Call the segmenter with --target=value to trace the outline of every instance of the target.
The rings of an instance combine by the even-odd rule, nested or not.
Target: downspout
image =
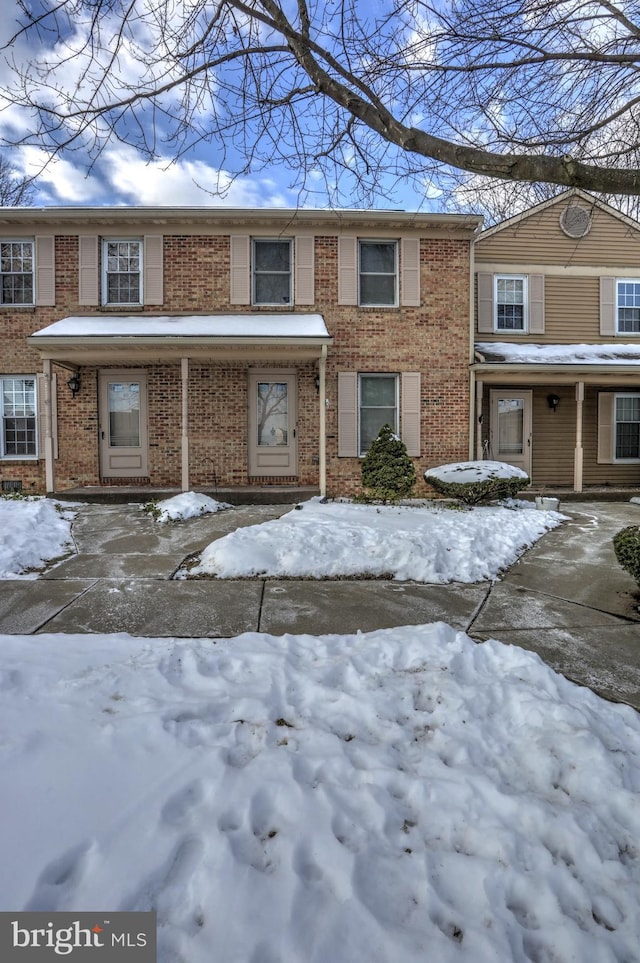
[[[319,361],[319,436],[319,484],[321,497],[326,497],[326,371],[327,347],[324,343],[321,347],[321,353]]]

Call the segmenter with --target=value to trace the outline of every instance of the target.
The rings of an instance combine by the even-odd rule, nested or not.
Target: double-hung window
[[[362,306],[381,307],[398,305],[398,245],[396,241],[359,240],[359,304]]]
[[[4,305],[34,305],[34,241],[12,240],[1,240],[0,245],[0,303]]]
[[[36,407],[36,379],[32,376],[27,377],[23,376],[5,377],[0,378],[0,400],[1,422],[0,456],[4,458],[32,458],[37,456]]]
[[[288,239],[254,239],[252,247],[252,303],[256,305],[275,306],[290,305],[292,301],[292,241]]]
[[[364,456],[384,425],[389,425],[394,432],[398,434],[398,376],[394,374],[359,374],[359,453]]]
[[[104,239],[102,245],[103,305],[142,305],[142,239]]]
[[[627,333],[640,334],[640,280],[617,280],[617,332],[623,334]]]
[[[527,328],[527,280],[526,276],[504,275],[495,275],[495,331],[509,331],[524,332]]]
[[[640,395],[635,394],[620,394],[615,397],[614,422],[614,444],[615,460],[625,461],[630,460],[640,460]]]

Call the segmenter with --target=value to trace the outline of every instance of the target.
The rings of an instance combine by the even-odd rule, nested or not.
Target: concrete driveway
[[[640,523],[640,507],[626,502],[575,502],[560,506],[570,521],[546,535],[496,583],[436,585],[374,580],[307,581],[303,580],[171,580],[183,558],[237,527],[259,523],[283,514],[292,506],[243,507],[176,525],[160,526],[134,505],[83,505],[72,528],[78,554],[56,565],[37,580],[0,581],[0,633],[128,633],[139,636],[188,637],[231,637],[246,631],[315,634],[363,631],[443,620],[480,640],[495,638],[535,651],[557,671],[607,697],[640,708],[640,589],[617,565],[611,544],[612,535],[625,525]]]

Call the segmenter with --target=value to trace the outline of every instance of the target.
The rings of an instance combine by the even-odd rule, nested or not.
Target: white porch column
[[[581,492],[583,488],[583,413],[584,391],[584,382],[578,382],[576,385],[576,444],[574,456],[574,491]]]
[[[327,349],[327,345],[322,345],[321,350],[321,355],[319,361],[319,471],[319,484],[321,497],[326,497],[326,371]]]
[[[52,364],[50,360],[45,360],[43,364],[44,402],[45,427],[44,436],[45,478],[46,493],[55,493],[55,472],[54,449],[52,404]]]
[[[182,416],[181,439],[181,483],[182,491],[189,491],[190,486],[189,475],[189,436],[188,413],[188,393],[189,371],[189,358],[181,358],[181,365],[182,393]]]
[[[483,412],[483,382],[479,379],[476,383],[475,426],[475,441],[476,447],[475,454],[472,453],[472,459],[480,459],[483,457],[482,440],[482,423],[481,419]]]

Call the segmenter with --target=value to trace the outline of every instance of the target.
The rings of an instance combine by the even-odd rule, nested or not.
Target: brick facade
[[[360,458],[338,457],[337,381],[339,372],[421,373],[420,420],[420,457],[415,459],[419,480],[427,466],[469,457],[470,270],[472,235],[478,219],[431,223],[427,214],[417,218],[427,226],[420,240],[420,307],[365,308],[338,304],[338,233],[331,214],[316,213],[317,223],[304,229],[315,236],[315,304],[283,308],[284,312],[321,314],[334,343],[328,347],[326,374],[326,482],[328,495],[353,494],[360,489]],[[189,482],[193,488],[255,484],[319,485],[319,397],[314,381],[318,371],[318,360],[301,360],[283,349],[281,357],[262,360],[258,349],[252,357],[190,359],[188,388]],[[135,225],[119,224],[119,210],[113,210],[108,228],[98,222],[91,228],[70,209],[61,219],[64,231],[52,220],[39,224],[37,212],[14,212],[12,228],[2,231],[5,238],[55,234],[55,305],[36,307],[0,306],[1,376],[41,374],[44,362],[29,336],[66,317],[119,315],[160,316],[274,313],[274,309],[230,304],[230,234],[239,233],[216,212],[200,213],[201,231],[185,218],[186,229],[163,224],[164,303],[131,308],[87,307],[79,304],[78,234],[139,237],[158,232],[155,222],[140,211]],[[114,482],[100,467],[99,370],[145,368],[148,387],[148,476],[130,482],[155,487],[180,487],[182,464],[182,390],[180,357],[142,362],[104,348],[99,363],[76,362],[73,356],[51,366],[57,377],[57,457],[55,461],[55,490]],[[248,475],[248,376],[251,369],[289,369],[297,375],[297,474],[254,477]],[[37,459],[0,458],[0,479],[21,479],[24,491],[45,491],[45,454],[39,450]],[[397,237],[417,230],[409,215],[397,215],[394,224],[360,224],[354,212],[353,234],[363,237]],[[81,376],[81,390],[73,399],[65,382],[77,365]],[[260,212],[260,234],[269,236],[269,212]],[[275,223],[270,237],[283,232]],[[252,235],[251,223],[241,231]]]

